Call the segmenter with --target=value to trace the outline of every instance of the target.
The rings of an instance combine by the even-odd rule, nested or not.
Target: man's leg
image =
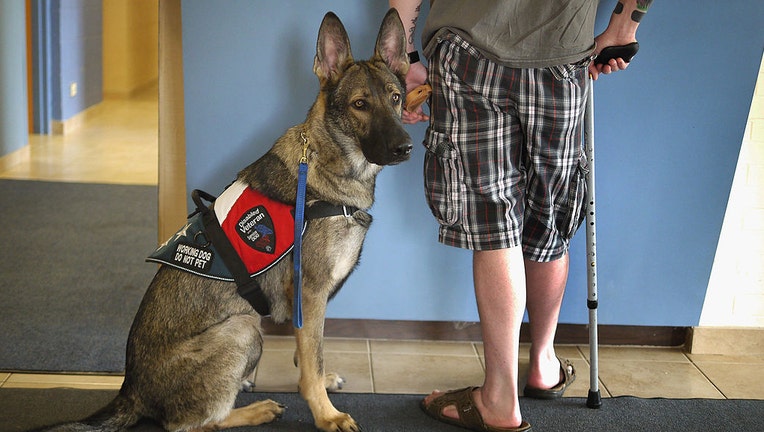
[[[521,247],[489,251],[475,251],[473,257],[473,269],[476,298],[479,312],[485,354],[486,374],[483,386],[479,391],[480,397],[475,397],[478,409],[487,423],[496,426],[518,426],[521,420],[518,398],[518,367],[520,327],[525,309],[526,297],[525,285],[526,280]]]
[[[565,254],[562,258],[549,262],[536,262],[529,260],[525,260],[525,268],[527,292],[527,307],[528,311],[531,343],[530,356],[530,365],[528,375],[528,385],[537,388],[552,388],[560,382],[560,364],[556,356],[553,345],[555,334],[568,273],[569,255]]]
[[[473,256],[473,276],[484,344],[486,371],[483,387],[477,390],[473,396],[478,410],[487,424],[500,427],[517,427],[522,421],[518,399],[518,364],[519,332],[525,306],[525,273],[521,247],[486,251],[474,251]],[[449,406],[443,409],[443,414],[450,417],[459,418],[454,406]],[[435,392],[424,401],[428,404],[440,392]]]
[[[569,80],[558,80],[547,69],[526,69],[528,81],[533,83],[526,98],[534,103],[532,114],[525,119],[528,129],[535,133],[527,138],[525,166],[528,171],[526,194],[528,204],[525,209],[523,225],[523,244],[527,285],[527,306],[529,317],[531,344],[528,386],[544,390],[556,386],[560,381],[560,364],[555,355],[553,343],[568,273],[569,258],[567,252],[568,244],[584,215],[585,183],[582,166],[584,155],[581,130],[587,89],[586,70],[578,67]]]

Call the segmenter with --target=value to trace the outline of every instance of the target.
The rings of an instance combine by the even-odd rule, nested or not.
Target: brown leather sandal
[[[421,409],[432,418],[445,423],[469,429],[470,430],[480,432],[526,432],[531,430],[531,425],[524,421],[517,428],[506,428],[490,426],[485,423],[474,402],[473,393],[477,387],[467,387],[462,389],[449,391],[432,400],[429,405],[425,404],[424,399],[420,404]],[[443,415],[442,411],[446,407],[451,405],[455,406],[459,415],[459,419],[454,419]]]
[[[542,389],[533,387],[526,385],[522,394],[526,397],[537,399],[557,399],[562,397],[565,391],[575,380],[576,376],[575,369],[570,361],[561,359],[558,357],[560,364],[560,371],[561,379],[557,385],[549,389]]]

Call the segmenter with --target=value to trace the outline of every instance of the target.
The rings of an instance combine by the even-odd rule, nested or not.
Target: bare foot
[[[553,358],[544,360],[542,364],[531,364],[528,371],[527,384],[529,386],[540,389],[548,389],[554,387],[560,383],[564,377],[560,369],[561,365],[560,360],[555,356],[551,356]]]

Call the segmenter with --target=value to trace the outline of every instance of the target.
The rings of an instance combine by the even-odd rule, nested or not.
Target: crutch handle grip
[[[595,64],[607,64],[611,59],[622,58],[627,63],[629,63],[639,50],[639,42],[633,42],[629,44],[620,46],[610,46],[605,48],[599,53],[595,59]]]

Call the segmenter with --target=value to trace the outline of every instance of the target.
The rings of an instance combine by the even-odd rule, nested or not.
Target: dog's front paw
[[[324,378],[326,390],[331,392],[341,390],[346,382],[344,378],[340,377],[337,373],[326,373]]]
[[[332,418],[322,420],[316,422],[316,427],[321,430],[327,432],[359,432],[361,429],[354,419],[348,414],[340,412]]]

